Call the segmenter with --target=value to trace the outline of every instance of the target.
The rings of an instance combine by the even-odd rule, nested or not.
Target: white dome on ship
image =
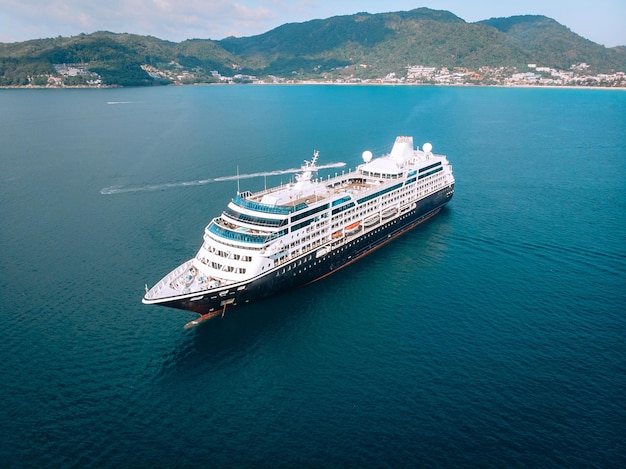
[[[362,158],[365,163],[369,163],[372,160],[373,156],[372,152],[368,150],[367,150],[362,153]]]
[[[423,151],[426,153],[431,153],[433,148],[431,143],[427,142],[423,144]]]

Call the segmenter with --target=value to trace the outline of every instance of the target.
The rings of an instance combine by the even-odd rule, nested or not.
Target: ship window
[[[340,204],[348,201],[352,199],[351,198],[350,196],[345,196],[332,202],[332,207],[334,207]]]
[[[259,217],[253,216],[235,211],[229,207],[227,207],[223,214],[235,220],[241,221],[260,226],[277,227],[283,225],[287,223],[287,219],[270,219]]]
[[[327,209],[329,208],[328,204],[325,204],[308,211],[296,214],[291,217],[291,221],[293,222],[314,214],[318,213]]]
[[[305,221],[295,225],[292,228],[292,232],[300,229],[307,226],[313,222],[314,222],[314,219],[308,219],[310,220],[305,220]]]
[[[332,214],[333,215],[339,214],[340,213],[353,207],[354,207],[355,204],[352,202],[346,205],[333,209]]]
[[[441,162],[437,162],[437,163],[432,164],[423,168],[419,169],[419,173],[422,173],[427,171],[438,166],[441,166]]]
[[[242,198],[241,196],[238,196],[233,199],[234,203],[240,207],[255,211],[268,213],[279,214],[286,214],[290,213],[294,211],[293,207],[278,206],[274,206],[263,204]]]
[[[258,244],[262,244],[268,240],[268,236],[262,235],[251,235],[239,232],[232,231],[224,228],[214,222],[209,225],[208,230],[209,232],[218,236],[224,238],[236,241],[250,243]],[[269,239],[273,238],[270,235]]]
[[[420,174],[418,178],[421,179],[436,173],[443,170],[443,169],[440,165],[439,167],[428,172],[423,174]],[[429,183],[432,184],[432,183],[433,182]],[[426,169],[428,168],[423,168]],[[421,169],[420,171],[422,171]]]

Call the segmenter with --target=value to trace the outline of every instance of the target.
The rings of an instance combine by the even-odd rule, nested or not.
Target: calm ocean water
[[[625,467],[626,451],[626,92],[606,90],[301,86],[214,86],[107,90],[0,90],[0,381],[0,460],[4,467],[415,467]],[[413,135],[417,144],[429,141],[453,163],[457,183],[455,197],[442,214],[341,272],[306,288],[227,312],[226,317],[190,331],[181,328],[194,314],[140,304],[145,287],[194,254],[202,241],[202,229],[236,193],[238,171],[242,191],[289,181],[290,173],[247,179],[246,175],[297,167],[319,149],[320,164],[345,163],[348,169],[359,163],[361,151],[388,152],[396,135]]]

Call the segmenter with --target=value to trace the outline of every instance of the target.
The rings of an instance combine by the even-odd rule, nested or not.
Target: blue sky
[[[288,22],[298,22],[366,11],[372,13],[407,10],[422,7],[449,11],[469,22],[496,17],[530,14],[540,14],[553,18],[579,35],[608,47],[626,44],[626,1],[620,0],[221,0],[0,0],[0,42],[14,42],[44,37],[69,36],[101,30],[149,35],[178,42],[189,38],[220,39],[229,36],[250,36],[262,33]]]

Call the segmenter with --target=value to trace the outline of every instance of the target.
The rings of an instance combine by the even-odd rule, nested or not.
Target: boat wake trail
[[[126,186],[112,186],[101,189],[100,193],[104,195],[109,195],[136,192],[150,192],[183,187],[200,186],[216,182],[230,181],[240,179],[249,179],[257,177],[280,175],[301,172],[302,168],[290,168],[292,169],[279,170],[219,177],[200,180],[164,183],[148,185]],[[320,169],[326,169],[344,167],[347,163],[341,162],[317,166]]]

